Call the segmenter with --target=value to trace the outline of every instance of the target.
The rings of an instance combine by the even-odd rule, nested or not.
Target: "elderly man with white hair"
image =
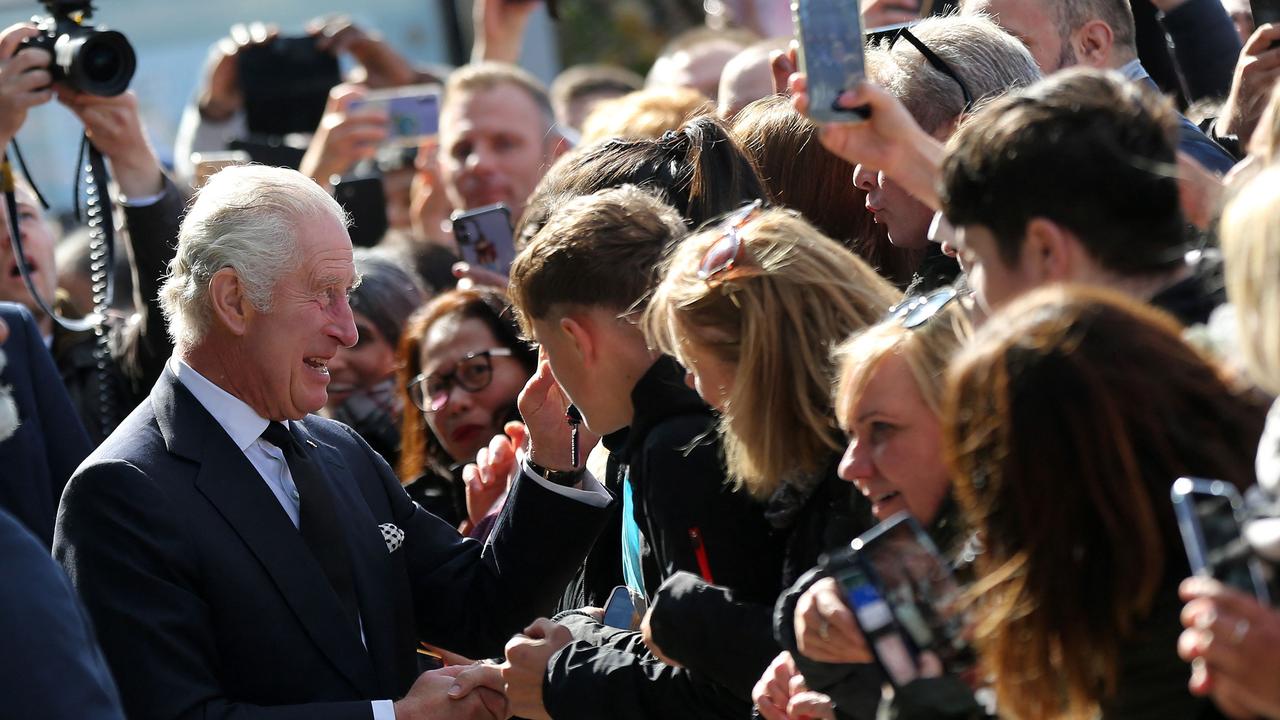
[[[599,530],[609,498],[604,489],[558,485],[537,476],[518,479],[488,547],[466,539],[409,500],[390,468],[347,426],[312,415],[326,403],[329,359],[358,339],[347,294],[358,284],[344,211],[318,186],[295,171],[252,166],[223,170],[202,189],[184,221],[161,299],[177,349],[149,397],[76,472],[63,495],[53,549],[89,609],[129,717],[138,720],[193,718],[398,718],[505,717],[505,700],[496,694],[449,697],[456,668],[418,674],[418,640],[471,657],[493,657],[529,620],[550,610]],[[535,426],[560,397],[543,388],[544,397],[526,398]]]

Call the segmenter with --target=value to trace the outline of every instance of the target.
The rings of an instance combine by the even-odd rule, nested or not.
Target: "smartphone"
[[[944,671],[974,683],[976,656],[964,637],[968,619],[962,608],[960,587],[929,537],[908,512],[896,514],[850,543],[848,547],[827,556],[823,561],[828,573],[839,583],[852,610],[878,661],[893,684],[899,687],[923,676],[921,657],[928,652],[938,660]]]
[[[366,176],[341,180],[334,187],[334,198],[351,215],[352,223],[349,229],[353,245],[360,247],[372,247],[380,241],[389,228],[386,207],[386,200],[381,175],[370,175]]]
[[[231,150],[218,152],[195,152],[190,155],[194,170],[193,188],[197,189],[203,186],[212,175],[227,167],[247,164],[251,162],[250,154],[242,150]]]
[[[417,85],[385,90],[371,91],[364,97],[349,104],[348,111],[353,113],[363,108],[373,107],[385,111],[389,118],[389,143],[409,147],[416,147],[424,139],[438,134],[441,88],[437,85]]]
[[[454,236],[464,260],[472,265],[506,275],[515,256],[513,230],[510,213],[506,206],[500,203],[454,214],[452,218]]]
[[[792,14],[799,46],[798,56],[800,68],[808,77],[809,116],[819,123],[854,122],[867,118],[869,111],[866,107],[844,108],[836,103],[843,92],[855,88],[864,76],[864,40],[861,24],[859,0],[792,0]]]
[[[604,609],[603,624],[607,626],[627,630],[633,630],[639,627],[640,618],[637,617],[636,606],[632,593],[628,587],[624,585],[614,587]]]
[[[237,53],[238,78],[243,96],[248,129],[251,134],[281,136],[292,133],[314,133],[324,112],[330,89],[341,81],[337,56],[317,49],[315,36],[279,36],[268,43],[246,47]]]
[[[1254,21],[1255,27],[1270,23],[1280,23],[1280,0],[1251,0],[1251,10]]]
[[[1226,584],[1253,595],[1264,605],[1270,605],[1270,595],[1261,562],[1243,536],[1240,516],[1244,501],[1235,487],[1225,481],[1183,477],[1175,481],[1171,488],[1171,498],[1191,570],[1194,574],[1212,577]]]

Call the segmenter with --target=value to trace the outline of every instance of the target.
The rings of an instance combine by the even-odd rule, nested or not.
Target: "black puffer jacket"
[[[543,691],[547,709],[556,720],[603,717],[619,718],[748,717],[751,708],[750,689],[780,649],[771,634],[772,599],[778,590],[762,598],[748,588],[706,583],[697,566],[671,575],[654,596],[650,621],[655,643],[683,668],[669,667],[646,652],[636,633],[618,633],[581,619],[574,619],[575,641],[552,657]],[[708,542],[708,558],[715,581],[732,576],[721,557],[731,558],[744,569],[777,557],[771,580],[779,587],[813,564],[821,553],[850,539],[871,525],[866,502],[849,494],[851,486],[835,477],[836,456],[823,472],[811,478],[795,478],[770,500],[765,513],[770,528],[763,535],[770,547],[754,552],[741,535],[735,538],[736,553],[723,554]]]

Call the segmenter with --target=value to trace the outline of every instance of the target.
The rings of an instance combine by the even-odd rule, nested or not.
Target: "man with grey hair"
[[[441,178],[450,203],[458,210],[469,210],[496,203],[506,204],[514,224],[522,215],[528,198],[549,167],[569,146],[557,127],[551,101],[545,88],[536,78],[516,66],[498,62],[484,62],[459,68],[449,77],[440,114],[439,131],[439,161]]]
[[[1028,49],[985,17],[944,16],[928,18],[900,32],[896,38],[867,48],[867,76],[899,99],[923,129],[941,141],[949,137],[965,115],[975,110],[977,106],[1014,88],[1034,84],[1041,75]],[[935,213],[893,181],[860,165],[855,168],[854,185],[867,192],[866,206],[878,224],[885,224],[891,243],[914,253],[920,258],[910,292],[924,292],[953,280],[959,269],[954,260],[943,255],[938,246],[929,242],[928,231]]]
[[[603,489],[554,485],[542,478],[518,479],[488,547],[466,539],[409,500],[390,468],[348,427],[312,414],[325,404],[329,359],[358,340],[348,296],[358,282],[344,211],[314,183],[292,170],[250,166],[223,170],[202,189],[184,221],[161,299],[177,348],[150,395],[76,472],[64,493],[55,533],[54,554],[70,575],[92,617],[128,714],[134,720],[186,718],[397,718],[505,717],[505,701],[495,694],[452,699],[453,668],[418,675],[418,640],[476,658],[499,655],[507,639],[553,605],[597,533],[609,500]]]
[[[1132,82],[1144,83],[1158,90],[1138,58],[1134,18],[1130,0],[962,0],[961,9],[964,15],[989,14],[1001,27],[1025,43],[1046,75],[1067,67],[1079,65],[1104,70],[1117,70]],[[1223,174],[1234,165],[1233,157],[1183,116],[1179,132],[1179,149],[1210,170]]]

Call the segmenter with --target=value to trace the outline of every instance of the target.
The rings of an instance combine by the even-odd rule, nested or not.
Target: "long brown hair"
[[[1261,429],[1261,410],[1229,386],[1221,371],[1182,340],[1178,323],[1166,315],[1116,294],[1096,289],[1053,287],[1032,293],[990,320],[952,368],[944,410],[945,450],[957,498],[969,524],[980,533],[987,549],[978,561],[975,640],[988,671],[995,676],[1000,711],[1019,718],[1089,717],[1116,688],[1120,647],[1148,615],[1158,594],[1188,572],[1169,498],[1170,484],[1181,475],[1220,478],[1242,488],[1252,482],[1252,457]]]
[[[499,291],[487,289],[451,290],[436,297],[411,317],[403,334],[398,351],[399,371],[398,384],[404,411],[401,427],[401,455],[398,470],[401,481],[408,483],[429,470],[445,477],[450,476],[450,466],[455,463],[427,424],[421,411],[417,409],[408,396],[408,382],[422,372],[421,351],[426,335],[435,324],[447,318],[476,319],[484,323],[500,345],[511,349],[514,357],[532,374],[536,368],[536,353],[520,336],[513,313],[505,295]]]

